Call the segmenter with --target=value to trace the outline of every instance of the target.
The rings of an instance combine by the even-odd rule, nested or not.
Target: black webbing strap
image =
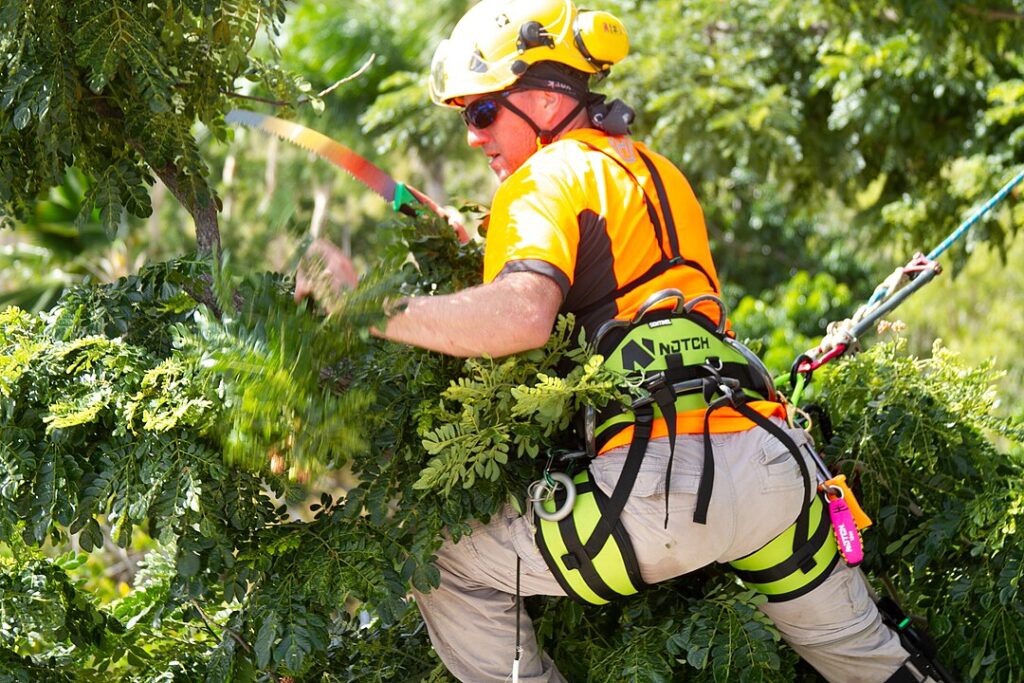
[[[724,378],[736,379],[742,387],[761,393],[763,392],[763,381],[751,371],[749,366],[734,362],[723,362],[719,374]],[[676,368],[668,368],[664,372],[666,382],[673,385],[706,377],[707,370],[699,366],[684,366]],[[632,422],[623,422],[606,427],[596,438],[596,448],[599,452],[606,443],[623,430],[632,426]],[[611,404],[597,413],[595,421],[599,425],[614,417],[627,411],[630,407],[619,404]],[[703,388],[695,388],[690,391],[677,391],[674,398],[701,392]],[[764,399],[763,395],[758,398]]]
[[[657,244],[660,252],[664,253],[661,221],[658,215],[657,210],[647,193],[642,184],[630,168],[622,160],[591,143],[580,140],[579,142],[591,150],[603,155],[620,166],[641,192],[643,197],[647,214],[653,228]],[[671,220],[671,215],[669,212],[667,220]],[[663,207],[662,211],[671,211]],[[663,259],[667,263],[669,259]]]
[[[628,576],[633,585],[638,591],[648,586],[643,579],[629,535],[620,521],[613,527],[612,539],[617,545]],[[577,494],[592,493],[601,515],[607,514],[609,497],[589,478],[577,486]]]
[[[909,670],[906,665],[903,665],[890,676],[884,683],[920,683],[920,679]]]
[[[639,180],[629,167],[623,161],[599,147],[579,139],[580,144],[606,157],[622,168],[642,193],[648,217],[651,223],[662,258],[641,275],[598,300],[574,312],[577,319],[614,302],[637,287],[655,278],[668,270],[677,266],[686,266],[694,269],[703,274],[713,292],[719,293],[719,287],[703,265],[696,261],[683,257],[680,251],[673,217],[664,184],[657,170],[649,159],[637,150],[649,172],[655,185],[662,213],[665,218],[665,232],[670,242],[671,257],[665,257],[662,234],[663,227],[653,203]]]
[[[715,467],[709,425],[712,413],[719,408],[729,405],[742,415],[767,431],[785,446],[796,461],[802,475],[804,484],[804,496],[802,506],[795,522],[796,527],[793,542],[793,553],[800,556],[801,569],[806,572],[814,569],[812,564],[814,545],[807,542],[809,538],[809,518],[812,489],[810,473],[797,445],[789,435],[776,424],[755,411],[746,404],[750,400],[742,394],[734,394],[713,400],[713,393],[716,388],[714,382],[709,379],[705,383],[704,394],[709,407],[705,410],[703,429],[704,463],[698,488],[694,523],[707,524],[707,516],[713,489]]]
[[[782,443],[795,459],[803,477],[804,485],[804,496],[801,510],[797,518],[793,544],[794,555],[800,553],[806,554],[811,545],[806,543],[809,536],[809,515],[811,499],[813,489],[810,472],[797,445],[789,435],[778,425],[747,406],[744,401],[740,399],[735,406],[736,410],[762,428],[766,430]]]
[[[682,354],[669,354],[666,358],[666,371],[652,381],[648,381],[647,385],[666,423],[669,442],[669,456],[665,476],[665,509],[664,528],[668,528],[670,486],[676,438],[676,412],[675,405],[676,395],[673,389],[673,384],[669,376],[672,371],[682,370]]]
[[[626,284],[617,288],[608,294],[589,304],[573,311],[577,318],[582,318],[599,309],[616,301],[624,295],[656,278],[665,272],[681,264],[674,264],[668,260],[659,260],[640,276]]]
[[[710,418],[714,410],[729,404],[728,399],[724,398],[710,404],[705,411],[703,423],[703,446],[704,456],[697,494],[695,511],[693,521],[699,524],[706,524],[713,487],[715,466],[713,452],[713,448],[710,438]]]
[[[568,552],[560,558],[567,569],[579,571],[581,577],[589,588],[600,597],[609,602],[621,596],[609,586],[594,566],[593,559],[603,546],[604,541],[593,554],[588,554],[578,532],[574,515],[570,514],[557,523],[560,535]],[[560,489],[556,494],[556,503],[560,508],[564,503],[565,491]],[[581,491],[577,490],[577,496]]]
[[[646,166],[654,184],[663,213],[665,221],[665,231],[670,243],[671,256],[674,261],[683,261],[679,246],[678,237],[673,216],[670,209],[669,201],[664,183],[652,160],[637,149],[637,153]]]
[[[807,557],[813,557],[824,544],[832,530],[829,516],[823,507],[817,526],[806,543],[807,551],[792,554],[785,560],[773,566],[758,570],[744,570],[733,567],[733,571],[737,577],[745,582],[755,584],[766,584],[781,580],[803,569]]]
[[[622,469],[612,494],[609,499],[607,509],[599,518],[593,532],[582,549],[587,558],[593,558],[600,552],[617,523],[635,482],[651,435],[654,413],[650,403],[635,410],[634,435]]]

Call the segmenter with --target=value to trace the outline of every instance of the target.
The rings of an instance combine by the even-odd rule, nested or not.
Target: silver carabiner
[[[697,305],[703,302],[711,302],[719,308],[719,318],[717,327],[717,331],[720,335],[724,335],[726,331],[727,319],[727,312],[724,304],[719,297],[712,294],[703,294],[695,297],[686,302],[684,307],[686,313],[692,312]]]
[[[533,482],[528,488],[528,500],[532,501],[534,511],[538,517],[546,521],[557,522],[567,517],[572,511],[576,498],[576,491],[575,484],[570,476],[562,472],[552,472],[545,475],[555,482],[555,486],[551,486],[543,479]],[[547,511],[544,506],[545,502],[551,499],[560,484],[566,491],[566,498],[562,506],[551,512]]]

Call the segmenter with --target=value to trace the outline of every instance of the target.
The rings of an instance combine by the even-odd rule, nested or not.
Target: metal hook
[[[567,517],[572,511],[576,498],[576,487],[571,477],[563,472],[545,473],[545,479],[549,478],[555,481],[551,487],[544,479],[533,482],[528,488],[528,498],[533,504],[534,510],[538,517],[546,521],[557,522]],[[557,490],[559,484],[566,489],[566,498],[562,506],[550,512],[544,507],[544,502],[552,499],[553,495]]]

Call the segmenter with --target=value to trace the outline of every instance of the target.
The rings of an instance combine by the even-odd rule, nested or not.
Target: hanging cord
[[[517,553],[516,560],[516,588],[515,592],[516,624],[515,649],[511,675],[511,683],[518,683],[519,679],[519,668],[522,651],[521,642],[521,620],[522,604],[520,584],[521,574],[521,559]]]

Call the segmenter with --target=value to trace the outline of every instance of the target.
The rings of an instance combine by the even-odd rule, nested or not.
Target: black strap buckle
[[[566,569],[571,570],[579,570],[583,564],[578,557],[573,553],[569,552],[562,556],[561,560]]]
[[[728,404],[735,407],[737,403],[736,395],[742,392],[741,382],[735,378],[722,376],[721,372],[724,366],[720,358],[714,357],[708,359],[700,367],[709,374],[702,379],[702,389],[704,399],[710,409],[715,409]]]
[[[673,386],[667,379],[664,372],[659,372],[646,379],[643,386],[651,395],[658,407],[674,403],[675,399],[675,392]]]

